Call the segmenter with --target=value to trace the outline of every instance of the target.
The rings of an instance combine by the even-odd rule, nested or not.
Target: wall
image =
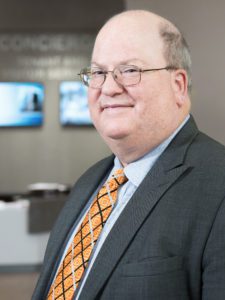
[[[198,124],[199,128],[216,139],[225,144],[225,136],[224,132],[225,124],[225,57],[225,40],[224,36],[225,20],[225,4],[224,0],[218,0],[214,1],[208,0],[172,0],[168,1],[162,0],[141,0],[137,1],[133,0],[126,0],[126,9],[147,9],[159,14],[169,19],[177,25],[185,35],[191,49],[193,64],[193,85],[192,108],[192,112],[195,117]]]
[[[58,1],[36,1],[22,0],[17,2],[10,0],[2,0],[0,14],[0,81],[42,81],[45,85],[45,98],[44,109],[45,115],[43,127],[38,128],[0,128],[0,192],[21,191],[25,190],[28,184],[36,182],[58,182],[72,185],[80,175],[93,163],[111,153],[102,141],[93,127],[83,128],[78,127],[72,128],[62,127],[59,122],[59,85],[62,80],[77,80],[77,74],[81,67],[88,66],[95,34],[104,21],[110,16],[123,9],[124,5],[122,0],[118,0],[108,3],[102,0],[90,1],[72,1],[68,0]],[[61,38],[62,44],[57,48],[57,40]]]
[[[44,112],[44,124],[39,128],[0,128],[1,149],[0,154],[0,163],[2,171],[0,177],[0,191],[20,190],[24,190],[28,184],[36,182],[56,182],[72,184],[86,168],[109,152],[105,145],[100,139],[94,127],[82,128],[84,127],[64,127],[60,124],[59,115],[60,99],[59,86],[61,81],[68,80],[79,80],[77,74],[82,67],[88,65],[94,39],[94,35],[90,34],[41,34],[9,34],[4,36],[0,34],[0,63],[1,67],[0,72],[0,77],[1,81],[29,81],[42,82],[45,87]],[[57,42],[63,41],[63,47],[56,47]],[[92,147],[88,146],[90,142]],[[29,39],[29,43],[25,42]],[[30,47],[34,44],[34,48]]]

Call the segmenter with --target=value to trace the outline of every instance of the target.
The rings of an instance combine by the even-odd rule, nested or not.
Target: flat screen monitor
[[[19,127],[34,126],[38,126],[42,125],[43,121],[43,110],[44,92],[44,88],[43,84],[35,82],[0,82],[0,127]]]
[[[88,126],[92,125],[92,121],[90,117],[87,98],[87,88],[79,81],[65,81],[60,83],[60,122],[62,125],[69,126],[77,125],[80,126]]]

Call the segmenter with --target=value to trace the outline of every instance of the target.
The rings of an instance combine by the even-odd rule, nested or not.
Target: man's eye
[[[106,73],[102,70],[92,70],[91,73],[92,76],[101,76],[105,74]]]
[[[125,69],[121,72],[124,73],[129,73],[127,74],[132,73],[136,73],[139,71],[137,69],[133,68],[128,68],[126,69]]]

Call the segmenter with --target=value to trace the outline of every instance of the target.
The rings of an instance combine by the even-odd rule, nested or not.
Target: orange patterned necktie
[[[124,174],[123,169],[119,169],[112,176],[102,187],[95,198],[90,208],[86,214],[71,243],[65,256],[59,268],[56,276],[50,288],[47,298],[47,300],[71,300],[82,278],[83,273],[87,267],[93,248],[112,210],[117,199],[117,194],[119,186],[126,182],[127,178]]]

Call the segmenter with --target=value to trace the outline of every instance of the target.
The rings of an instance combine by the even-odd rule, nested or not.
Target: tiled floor
[[[29,272],[27,273],[0,273],[0,299],[3,300],[31,300],[31,296],[38,278],[39,273],[35,272]]]

